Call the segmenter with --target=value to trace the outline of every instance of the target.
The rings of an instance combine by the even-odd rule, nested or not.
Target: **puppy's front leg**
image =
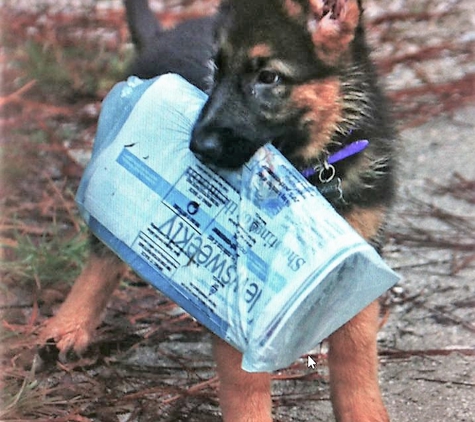
[[[218,337],[213,336],[213,349],[220,382],[219,393],[218,393],[224,421],[227,422],[268,422],[272,421],[271,410],[271,393],[270,389],[271,381],[271,375],[267,373],[250,373],[245,371],[241,368],[242,354]]]
[[[338,422],[389,422],[389,418],[381,397],[378,380],[377,334],[379,326],[379,303],[377,299],[329,337],[329,360],[331,395],[335,415]],[[352,211],[344,215],[349,224],[365,239],[377,245],[386,214],[386,207],[366,208],[354,207]]]
[[[94,331],[101,322],[103,312],[114,290],[117,286],[126,269],[125,264],[112,252],[96,239],[91,239],[91,248],[90,255],[84,269],[75,282],[68,296],[56,315],[48,320],[40,334],[40,342],[44,344],[50,339],[54,339],[62,357],[71,349],[78,353],[83,352],[91,341]]]
[[[379,304],[376,300],[329,337],[329,342],[330,347],[328,356],[330,372],[331,398],[337,422],[389,422],[389,417],[382,401],[378,380],[378,361],[376,337],[378,329],[379,311]]]

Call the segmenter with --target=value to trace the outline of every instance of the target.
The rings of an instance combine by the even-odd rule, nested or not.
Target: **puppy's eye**
[[[281,79],[280,75],[276,72],[271,70],[268,70],[264,69],[259,72],[257,77],[257,81],[262,84],[270,85],[279,83]]]

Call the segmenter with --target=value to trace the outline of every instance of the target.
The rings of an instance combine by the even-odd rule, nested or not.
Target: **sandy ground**
[[[475,268],[468,268],[455,275],[450,275],[450,261],[453,257],[449,251],[414,248],[396,248],[389,245],[386,254],[388,260],[405,278],[398,286],[408,295],[419,294],[417,307],[412,301],[393,308],[388,323],[381,333],[381,345],[404,350],[430,350],[471,349],[475,346],[474,327]],[[395,421],[475,421],[475,357],[454,353],[447,356],[414,356],[403,360],[382,362],[382,383],[389,408]],[[474,128],[475,107],[459,111],[452,119],[439,119],[423,126],[402,133],[403,149],[401,156],[401,168],[400,193],[394,213],[392,225],[404,226],[408,220],[401,216],[410,208],[411,198],[423,199],[460,216],[470,216],[475,222],[475,210],[450,197],[431,196],[427,189],[428,182],[446,184],[455,170],[468,179],[475,178],[474,155]],[[429,227],[435,222],[420,219],[419,224]],[[471,331],[458,322],[464,320],[471,323]],[[416,268],[406,268],[411,263],[427,264]]]

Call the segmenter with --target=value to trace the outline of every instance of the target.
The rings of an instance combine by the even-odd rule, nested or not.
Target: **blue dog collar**
[[[322,170],[326,170],[335,163],[339,161],[343,160],[358,153],[362,151],[369,145],[369,140],[358,140],[353,142],[336,152],[329,156],[325,161],[323,166],[320,165],[302,170],[301,173],[306,179],[318,173],[320,174]]]

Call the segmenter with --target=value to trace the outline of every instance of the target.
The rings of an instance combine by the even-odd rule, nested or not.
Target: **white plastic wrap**
[[[199,162],[188,148],[191,129],[207,96],[178,76],[172,74],[146,81],[133,78],[116,86],[104,102],[91,161],[86,170],[77,195],[80,211],[93,232],[146,280],[173,300],[208,328],[244,353],[243,368],[248,371],[272,371],[287,366],[311,349],[395,283],[398,277],[379,256],[334,210],[318,191],[307,182],[275,148],[267,144],[239,171],[214,171]]]

